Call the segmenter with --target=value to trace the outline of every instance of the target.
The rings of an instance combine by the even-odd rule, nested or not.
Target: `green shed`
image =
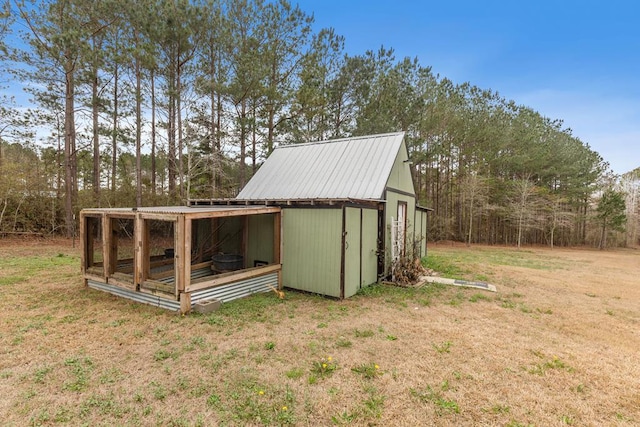
[[[189,206],[85,209],[81,211],[82,272],[86,286],[136,301],[182,312],[207,310],[219,301],[225,302],[259,292],[268,292],[287,287],[339,298],[351,297],[360,289],[390,274],[393,264],[404,257],[417,258],[426,256],[427,209],[417,206],[403,132],[283,146],[275,150],[236,198],[223,200],[190,200]]]
[[[281,261],[282,265],[282,286],[339,298],[347,298],[357,293],[359,289],[390,275],[393,262],[404,256],[419,258],[426,256],[427,209],[418,206],[403,132],[282,146],[276,148],[234,200],[233,204],[280,206],[282,213]]]

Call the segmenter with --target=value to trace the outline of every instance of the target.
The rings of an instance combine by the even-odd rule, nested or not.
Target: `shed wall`
[[[282,261],[282,282],[285,287],[336,297],[340,297],[340,277],[342,234],[342,209],[294,208],[282,208],[282,228],[283,238]]]

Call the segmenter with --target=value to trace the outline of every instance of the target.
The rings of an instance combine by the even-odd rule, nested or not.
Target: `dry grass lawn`
[[[288,291],[284,302],[269,293],[230,303],[214,314],[181,316],[84,288],[79,274],[79,253],[68,241],[16,240],[0,240],[0,419],[3,426],[46,425],[161,425],[165,426],[222,425],[372,425],[575,426],[634,425],[640,422],[640,250],[522,249],[478,246],[430,245],[430,263],[456,277],[488,281],[498,286],[497,294],[439,285],[407,290],[380,285],[344,302]]]

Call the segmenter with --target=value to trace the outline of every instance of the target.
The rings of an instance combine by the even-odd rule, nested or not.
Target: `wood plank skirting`
[[[269,272],[261,276],[246,278],[233,282],[197,291],[190,294],[190,307],[192,308],[197,302],[213,299],[218,299],[224,303],[230,301],[257,293],[271,292],[273,288],[278,288],[278,271],[274,272]],[[138,302],[178,312],[181,308],[181,301],[165,298],[159,295],[155,295],[132,290],[112,285],[94,279],[90,279],[86,281],[90,288],[110,293],[114,295],[132,300]]]

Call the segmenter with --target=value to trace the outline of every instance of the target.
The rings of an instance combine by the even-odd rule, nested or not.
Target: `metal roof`
[[[404,132],[349,138],[302,144],[287,145],[276,148],[235,199],[243,200],[329,199],[381,199],[387,182],[404,137]]]

